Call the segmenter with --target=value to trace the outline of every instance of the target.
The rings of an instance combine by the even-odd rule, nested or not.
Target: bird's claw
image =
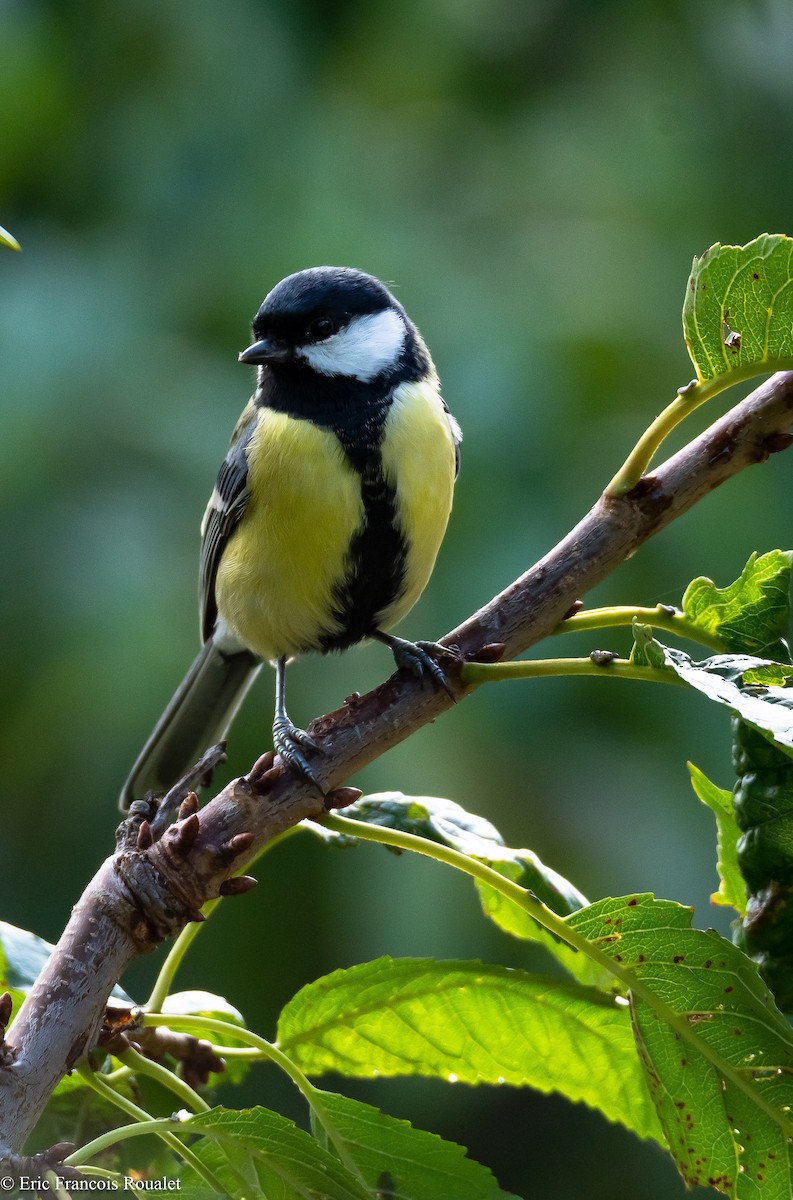
[[[408,670],[421,681],[428,677],[445,690],[451,699],[455,699],[445,672],[432,655],[442,656],[451,654],[448,648],[433,642],[422,641],[413,643],[404,639],[392,638],[390,645],[397,668]]]
[[[324,796],[325,793],[301,749],[316,753],[321,753],[320,746],[306,731],[298,728],[287,718],[276,720],[273,725],[273,746],[280,757],[294,772],[308,781]]]

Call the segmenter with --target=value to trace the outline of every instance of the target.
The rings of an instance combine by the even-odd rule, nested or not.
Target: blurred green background
[[[466,432],[456,508],[431,586],[402,628],[407,636],[437,638],[530,565],[588,509],[645,425],[692,374],[680,333],[680,310],[691,257],[716,241],[742,243],[765,231],[792,233],[793,9],[784,1],[358,0],[130,0],[124,5],[0,0],[0,219],[23,243],[23,253],[0,255],[2,618],[0,916],[55,940],[82,888],[112,846],[117,792],[133,757],[197,648],[196,581],[199,519],[252,374],[235,362],[260,299],[284,274],[315,263],[354,264],[390,281],[431,345],[450,405]],[[511,845],[528,845],[593,898],[640,888],[695,905],[698,924],[728,925],[707,899],[715,884],[713,822],[689,791],[686,758],[730,787],[728,721],[694,696],[643,686],[585,680],[503,684],[479,693],[360,775],[360,787],[445,795],[491,818]],[[178,983],[222,992],[267,1036],[280,1006],[301,984],[331,969],[382,954],[490,958],[548,971],[546,960],[485,924],[466,880],[371,847],[340,853],[300,835],[264,859],[256,892],[223,905],[199,938]],[[511,1191],[548,1200],[672,1200],[685,1190],[664,1156],[585,1110],[529,1092],[381,1082],[346,1090],[466,1145]],[[792,545],[788,455],[740,476],[647,546],[586,601],[674,604],[694,574],[732,581],[752,551]],[[302,723],[391,671],[384,648],[371,646],[292,668],[289,711]],[[240,773],[268,743],[273,679],[265,672],[232,735],[230,772]],[[302,1119],[289,1087],[263,1067],[227,1101],[270,1104]],[[158,964],[151,958],[130,971],[126,987],[142,998]],[[539,654],[587,653],[593,641],[547,643]],[[614,630],[593,643],[625,651],[626,635]]]

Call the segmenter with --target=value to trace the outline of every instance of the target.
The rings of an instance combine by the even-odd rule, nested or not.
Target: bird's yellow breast
[[[335,434],[312,423],[264,408],[248,447],[248,509],[224,551],[215,581],[218,613],[244,645],[268,660],[316,648],[321,637],[338,630],[333,601],[344,578],[350,541],[364,518],[359,476],[351,466]]]
[[[385,478],[396,490],[398,519],[407,549],[403,586],[400,594],[383,614],[380,627],[386,630],[403,618],[417,601],[430,577],[450,515],[455,475],[455,446],[449,420],[436,386],[429,381],[402,384],[397,388],[387,417],[381,451]]]
[[[323,648],[342,630],[340,604],[352,564],[353,543],[366,518],[360,476],[350,462],[336,434],[309,421],[263,408],[248,447],[248,506],[222,554],[214,589],[219,617],[242,644],[269,660]],[[377,628],[389,629],[414,606],[430,576],[450,514],[455,468],[454,438],[440,396],[432,382],[402,384],[396,389],[386,417],[379,449],[384,481],[394,493],[395,522],[404,544],[404,570],[394,597],[374,616]],[[370,570],[364,560],[356,569]]]

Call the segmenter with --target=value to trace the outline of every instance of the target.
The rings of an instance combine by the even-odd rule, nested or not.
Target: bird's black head
[[[353,378],[366,383],[381,375],[393,372],[419,352],[426,353],[415,329],[397,300],[379,280],[353,268],[317,267],[295,273],[282,280],[267,296],[253,321],[254,343],[239,355],[240,361],[270,367],[276,370],[312,370],[321,376]]]

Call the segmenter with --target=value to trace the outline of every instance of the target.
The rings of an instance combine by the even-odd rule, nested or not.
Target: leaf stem
[[[462,681],[467,684],[477,684],[512,679],[575,676],[597,676],[687,686],[670,668],[634,665],[626,660],[615,659],[599,664],[590,657],[510,661],[501,663],[485,663],[469,662],[464,665],[461,672]],[[324,818],[318,819],[327,824]]]
[[[144,1007],[158,1011],[162,1009],[166,998],[169,994],[176,974],[184,957],[193,941],[203,927],[203,923],[191,922],[182,929],[170,950],[159,972],[150,995]],[[204,904],[201,909],[203,916],[208,917],[219,903],[219,898]]]
[[[642,435],[617,473],[606,488],[606,495],[614,497],[624,496],[632,490],[646,471],[652,459],[662,443],[678,424],[697,408],[727,388],[756,376],[784,368],[774,363],[765,362],[761,364],[753,363],[704,381],[694,381],[679,390],[674,400],[659,414]]]
[[[478,860],[451,848],[407,832],[368,824],[330,812],[321,819],[323,824],[339,833],[403,850],[412,851],[458,869],[488,885],[524,911],[546,930],[593,961],[619,981],[626,991],[638,996],[686,1042],[690,1044],[709,1061],[716,1071],[740,1090],[789,1136],[793,1138],[793,1122],[776,1109],[746,1078],[706,1042],[698,1038],[690,1023],[673,1009],[627,967],[611,958],[577,930],[543,904],[530,892]]]
[[[75,1167],[83,1165],[84,1161],[99,1154],[120,1142],[130,1138],[154,1133],[166,1141],[168,1132],[178,1127],[178,1123],[172,1118],[155,1118],[148,1117],[127,1125],[117,1127],[98,1136],[71,1154],[64,1161],[66,1165]],[[178,1142],[179,1150],[183,1149],[182,1143]]]
[[[210,1105],[192,1088],[172,1071],[148,1058],[132,1046],[128,1046],[126,1050],[119,1055],[121,1061],[138,1075],[145,1075],[159,1082],[162,1086],[176,1095],[189,1108],[196,1112],[209,1111]]]
[[[620,626],[630,626],[635,620],[700,644],[720,653],[726,652],[728,648],[721,639],[698,626],[676,607],[659,604],[654,608],[634,606],[612,606],[581,611],[565,619],[553,630],[553,634],[589,631]]]

